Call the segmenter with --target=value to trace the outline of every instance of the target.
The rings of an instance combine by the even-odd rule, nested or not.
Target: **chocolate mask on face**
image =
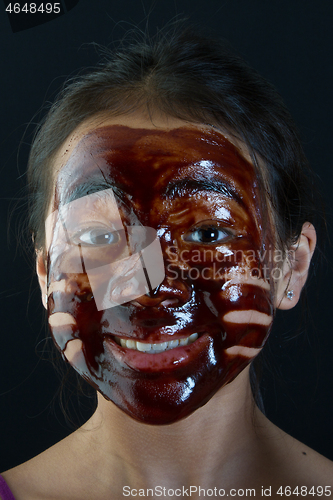
[[[263,236],[258,190],[254,168],[226,138],[216,131],[192,127],[164,130],[138,129],[114,125],[96,129],[81,139],[57,178],[53,212],[46,222],[48,258],[48,301],[49,323],[56,345],[75,369],[108,399],[137,420],[154,424],[170,423],[185,417],[210,399],[217,390],[234,379],[259,351],[266,339],[272,320],[273,308],[269,280],[262,273],[262,252],[269,244],[269,235]]]

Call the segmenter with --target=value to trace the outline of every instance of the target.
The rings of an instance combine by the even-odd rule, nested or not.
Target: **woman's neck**
[[[252,457],[258,441],[254,422],[255,410],[249,383],[248,367],[232,382],[218,392],[209,402],[186,419],[167,426],[157,426],[142,424],[127,416],[114,405],[100,396],[97,410],[90,420],[76,433],[81,445],[88,453],[87,459],[92,461],[101,481],[106,485],[108,478],[133,488],[153,488],[158,485],[175,488],[196,484],[206,488],[220,484],[224,475],[230,481],[234,475],[239,475],[249,456],[251,449]]]

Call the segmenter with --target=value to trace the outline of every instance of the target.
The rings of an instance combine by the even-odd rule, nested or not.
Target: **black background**
[[[65,436],[70,430],[59,408],[58,398],[52,402],[60,382],[49,362],[39,359],[47,334],[44,324],[45,319],[33,267],[31,248],[16,236],[23,233],[21,222],[27,212],[24,194],[26,162],[34,126],[42,116],[41,107],[53,99],[66,78],[98,62],[97,48],[91,42],[107,45],[122,39],[127,31],[137,26],[144,30],[147,23],[152,34],[176,16],[186,17],[215,34],[227,38],[238,52],[277,87],[290,109],[301,131],[305,149],[313,168],[320,178],[320,188],[326,198],[328,227],[326,241],[320,245],[326,256],[317,266],[308,286],[308,311],[298,306],[295,311],[282,313],[278,317],[265,354],[271,368],[265,370],[262,386],[267,414],[278,426],[333,460],[333,407],[332,272],[329,241],[332,215],[331,191],[333,187],[332,164],[332,81],[333,3],[329,0],[163,0],[154,2],[147,0],[79,0],[76,6],[57,18],[34,27],[13,33],[4,5],[0,7],[1,73],[0,195],[1,275],[0,298],[1,329],[0,368],[0,470],[4,470],[30,458]],[[89,416],[91,401],[83,399],[77,411],[79,423]],[[301,316],[307,312],[307,333],[297,331]]]

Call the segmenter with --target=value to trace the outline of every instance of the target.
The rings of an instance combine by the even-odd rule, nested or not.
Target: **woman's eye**
[[[231,236],[230,232],[224,229],[222,229],[212,225],[213,226],[206,226],[198,227],[194,229],[182,239],[188,242],[201,243],[207,243],[205,244],[214,243],[219,243],[225,240]]]
[[[75,244],[81,244],[89,246],[90,245],[112,245],[118,243],[120,239],[120,237],[117,231],[109,231],[104,228],[93,228],[91,229],[83,230],[75,235],[73,239]]]

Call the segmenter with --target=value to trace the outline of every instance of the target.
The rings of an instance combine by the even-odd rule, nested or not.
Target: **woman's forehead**
[[[180,128],[192,129],[205,134],[212,132],[217,136],[219,135],[223,138],[226,138],[231,144],[235,145],[239,152],[247,161],[252,162],[247,146],[235,135],[225,130],[218,130],[214,127],[202,124],[198,124],[168,116],[156,116],[149,118],[140,113],[130,115],[125,115],[114,117],[96,116],[80,124],[74,131],[65,141],[55,157],[54,164],[54,171],[56,176],[66,164],[81,143],[82,148],[87,146],[87,138],[92,136],[100,129],[105,127],[116,126],[118,125],[135,129],[145,129],[148,131],[165,132]],[[173,145],[177,150],[177,146],[174,141]]]
[[[239,200],[244,199],[250,206],[252,197],[256,197],[256,177],[253,165],[246,160],[236,146],[223,135],[211,127],[190,127],[184,126],[176,128],[157,127],[151,128],[136,128],[121,124],[103,124],[103,126],[91,129],[80,137],[68,159],[57,175],[55,205],[67,203],[72,199],[74,191],[79,197],[95,191],[113,187],[124,192],[134,200],[152,198],[154,194],[161,198],[168,195],[171,199],[173,193],[179,196],[182,191],[192,195],[205,190],[222,194]]]

